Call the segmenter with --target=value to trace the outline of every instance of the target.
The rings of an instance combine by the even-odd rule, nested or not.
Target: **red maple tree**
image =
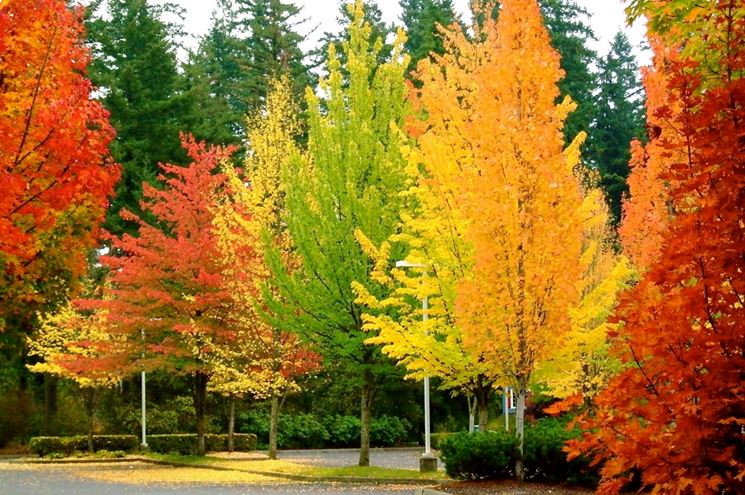
[[[699,39],[686,29],[686,49],[672,45],[672,35],[661,38],[667,48],[664,64],[665,91],[658,94],[664,98],[652,117],[669,123],[648,146],[648,154],[657,154],[665,163],[671,219],[661,239],[659,255],[652,260],[639,284],[622,296],[616,317],[623,324],[613,336],[613,351],[626,366],[596,399],[593,417],[585,418],[586,435],[569,446],[572,455],[587,452],[603,463],[601,493],[617,493],[636,472],[642,485],[653,487],[655,493],[712,494],[745,493],[745,358],[745,182],[745,58],[743,1],[712,2],[688,15],[702,15],[713,31]],[[668,13],[681,6],[657,1],[653,6]]]
[[[47,296],[65,292],[66,286],[85,270],[87,251],[95,245],[98,230],[119,172],[109,157],[108,145],[115,135],[101,103],[91,100],[92,85],[85,75],[90,56],[83,43],[82,9],[69,10],[64,0],[7,0],[0,8],[0,192],[0,308],[0,331],[2,327],[2,312],[19,312],[27,308],[29,302],[43,302]]]
[[[225,175],[215,172],[222,161],[230,158],[233,148],[209,147],[189,137],[182,137],[182,143],[193,162],[190,166],[162,165],[161,181],[166,187],[160,189],[144,184],[142,210],[152,219],[148,222],[125,211],[126,218],[139,224],[138,237],[126,234],[120,239],[112,237],[112,253],[101,259],[111,271],[111,297],[102,303],[108,311],[112,331],[126,335],[136,367],[162,368],[188,375],[192,378],[200,453],[204,453],[205,413],[206,390],[211,372],[210,357],[218,347],[229,344],[235,334],[229,318],[232,297],[225,282],[223,260],[218,247],[213,225],[215,196],[225,185]]]

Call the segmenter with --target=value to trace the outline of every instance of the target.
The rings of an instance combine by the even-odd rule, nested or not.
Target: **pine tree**
[[[409,70],[413,70],[421,59],[428,57],[430,53],[443,54],[444,50],[442,36],[437,26],[448,27],[455,22],[460,22],[454,10],[452,0],[400,0],[399,4],[402,11],[401,20],[407,33],[407,39],[404,47],[411,58]]]
[[[122,177],[116,189],[116,195],[109,209],[106,225],[109,230],[117,234],[135,231],[135,225],[122,219],[119,213],[124,207],[138,215],[142,213],[139,203],[142,196],[142,183],[155,184],[158,173],[158,163],[182,163],[186,157],[180,145],[179,130],[187,130],[183,124],[185,99],[180,94],[182,82],[178,73],[174,42],[175,27],[162,21],[161,17],[168,10],[150,5],[144,0],[108,0],[106,16],[91,18],[88,23],[89,35],[94,59],[91,68],[91,79],[101,89],[103,103],[111,115],[111,121],[116,131],[116,138],[111,147],[114,159],[122,165]]]
[[[642,138],[644,131],[644,98],[639,75],[639,70],[627,37],[623,32],[618,32],[615,36],[608,54],[599,61],[599,85],[597,97],[595,122],[591,134],[591,140],[588,145],[588,152],[601,175],[601,184],[606,193],[607,200],[615,223],[620,222],[623,197],[629,192],[626,180],[629,174],[629,162],[631,158],[630,143],[635,138]]]
[[[591,68],[596,61],[597,55],[588,45],[588,41],[596,37],[588,23],[589,13],[572,0],[539,0],[545,24],[549,31],[553,48],[558,51],[561,57],[561,68],[564,72],[564,76],[559,83],[560,94],[559,101],[568,95],[576,102],[577,108],[566,120],[564,129],[565,141],[569,142],[580,132],[590,133],[593,120],[596,112],[593,93],[597,83]],[[595,163],[595,157],[583,153],[585,163]]]

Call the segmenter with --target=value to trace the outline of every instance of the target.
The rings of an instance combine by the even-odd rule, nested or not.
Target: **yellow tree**
[[[497,385],[501,384],[497,370],[488,364],[480,352],[464,348],[463,333],[455,324],[454,317],[455,282],[466,275],[471,265],[471,249],[462,239],[463,226],[457,211],[442,208],[429,186],[427,179],[421,175],[420,163],[422,158],[417,148],[405,146],[403,151],[408,157],[408,170],[411,186],[405,194],[410,204],[411,211],[402,213],[399,232],[377,247],[360,231],[356,232],[359,243],[374,264],[371,278],[383,288],[383,297],[377,297],[356,281],[353,286],[358,296],[357,302],[366,306],[367,310],[363,315],[364,329],[374,334],[366,342],[373,345],[381,345],[383,352],[407,368],[407,379],[420,380],[428,376],[441,379],[441,388],[465,394],[469,401],[469,412],[473,421],[472,396],[479,414],[479,424],[484,432],[488,419],[488,405]],[[401,246],[412,269],[390,268],[395,260],[391,260],[391,245]],[[428,307],[423,309],[422,303],[426,298]]]
[[[28,340],[29,356],[39,358],[39,362],[28,367],[32,372],[47,373],[71,380],[79,386],[88,418],[88,449],[92,453],[95,409],[101,389],[111,387],[118,383],[126,374],[125,354],[121,352],[124,342],[115,335],[109,332],[106,311],[101,309],[91,310],[81,309],[74,301],[70,301],[55,312],[40,316],[38,329]]]
[[[618,365],[608,357],[607,349],[608,331],[615,327],[608,320],[616,305],[618,294],[629,286],[635,275],[630,262],[625,256],[616,253],[613,246],[613,236],[609,221],[609,211],[600,189],[592,186],[586,190],[581,211],[584,228],[581,262],[582,276],[578,284],[580,299],[569,311],[571,329],[566,343],[549,354],[546,360],[537,364],[535,380],[545,384],[552,396],[563,399],[563,406],[567,407],[581,402],[588,405],[593,397],[603,388]],[[597,183],[590,173],[587,179],[592,184]]]
[[[569,100],[555,105],[561,73],[558,54],[552,49],[536,1],[503,0],[498,21],[487,18],[473,39],[458,31],[445,34],[446,54],[420,63],[418,101],[422,109],[422,121],[414,125],[429,181],[443,208],[458,209],[465,226],[462,236],[473,248],[473,267],[457,282],[456,323],[465,333],[464,343],[484,355],[490,365],[512,383],[517,395],[517,432],[521,452],[526,393],[537,362],[561,344],[571,328],[570,311],[580,298],[577,283],[582,273],[582,187],[574,172],[584,134],[579,136],[564,151],[562,131],[565,118],[575,105]],[[521,459],[515,469],[519,478],[523,476]]]
[[[281,175],[287,171],[288,161],[299,154],[295,140],[299,133],[298,108],[291,100],[290,82],[285,76],[271,82],[264,108],[248,118],[249,153],[242,173],[238,172],[226,161],[222,168],[229,181],[229,194],[222,202],[215,217],[220,249],[226,261],[227,279],[236,302],[234,318],[239,328],[236,346],[226,350],[216,391],[227,396],[242,397],[248,394],[271,399],[269,457],[276,458],[279,409],[287,394],[298,389],[296,378],[318,368],[319,357],[304,348],[296,336],[278,329],[269,322],[278,315],[270,316],[264,302],[265,289],[277,296],[277,291],[271,286],[270,273],[264,257],[264,248],[268,244],[278,249],[287,267],[292,268],[292,244],[283,222],[285,192]]]

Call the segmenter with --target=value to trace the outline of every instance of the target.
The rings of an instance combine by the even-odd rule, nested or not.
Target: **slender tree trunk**
[[[269,448],[268,455],[270,459],[277,459],[277,446],[278,426],[278,422],[280,406],[280,397],[277,395],[273,395],[271,401],[270,423],[269,438]]]
[[[86,411],[88,427],[87,430],[87,440],[88,452],[92,454],[94,451],[94,443],[93,439],[94,433],[94,424],[95,410],[97,390],[94,388],[83,388],[82,391],[84,406]]]
[[[234,439],[235,417],[235,397],[229,397],[228,431],[228,443],[227,447],[229,452],[234,452]]]
[[[475,397],[467,396],[468,408],[469,421],[468,422],[468,429],[469,433],[473,433],[475,428],[475,417],[477,405]]]
[[[361,426],[360,445],[359,466],[369,466],[370,460],[369,456],[370,442],[370,434],[371,412],[372,404],[374,393],[374,386],[371,377],[366,372],[361,394]]]
[[[205,431],[206,413],[206,393],[209,376],[205,373],[197,371],[194,375],[193,393],[197,431],[197,454],[203,457],[206,453]]]
[[[56,432],[52,426],[53,420],[56,414],[57,406],[57,390],[58,378],[47,373],[43,374],[44,396],[44,429],[46,435],[54,435]]]
[[[520,383],[515,391],[516,395],[516,434],[518,441],[518,457],[515,466],[515,472],[516,478],[520,481],[524,481],[525,477],[524,458],[524,419],[525,409],[526,387]]]

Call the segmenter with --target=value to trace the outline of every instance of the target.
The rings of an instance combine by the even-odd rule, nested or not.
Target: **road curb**
[[[433,489],[429,488],[416,488],[414,492],[414,495],[450,495],[450,494]]]

